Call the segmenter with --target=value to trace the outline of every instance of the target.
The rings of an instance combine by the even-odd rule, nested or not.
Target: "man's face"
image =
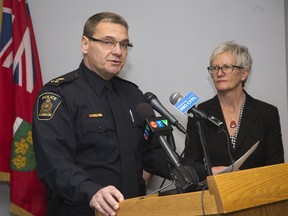
[[[119,73],[125,64],[128,51],[121,46],[122,43],[128,43],[129,39],[127,29],[123,26],[119,24],[110,23],[106,22],[102,22],[97,25],[94,33],[91,37],[102,41],[97,41],[90,39],[85,36],[82,37],[81,46],[84,57],[84,63],[88,68],[96,73],[104,79],[109,80],[113,77],[119,74]],[[116,42],[121,42],[116,43],[115,47],[111,47],[107,48],[107,44],[115,43]]]

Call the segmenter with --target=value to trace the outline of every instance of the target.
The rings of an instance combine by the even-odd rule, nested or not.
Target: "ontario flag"
[[[26,0],[3,0],[2,17],[2,23],[0,43],[0,180],[10,183],[10,197],[11,201],[10,210],[13,214],[21,216],[44,216],[46,211],[46,193],[45,186],[38,180],[36,172],[36,163],[34,155],[32,137],[32,113],[34,102],[38,92],[42,86],[42,80],[38,55],[28,4]]]

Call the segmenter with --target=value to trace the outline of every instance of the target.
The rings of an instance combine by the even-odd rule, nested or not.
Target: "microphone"
[[[154,110],[155,109],[161,115],[166,117],[170,123],[183,133],[185,134],[187,133],[185,129],[173,115],[165,108],[154,94],[150,92],[146,92],[144,95],[144,101],[150,104]]]
[[[161,146],[164,150],[169,159],[173,164],[175,166],[180,166],[179,158],[178,157],[175,152],[171,148],[165,136],[166,136],[170,135],[173,130],[167,119],[161,116],[162,117],[156,117],[152,108],[148,103],[143,102],[139,104],[138,104],[135,111],[138,118],[141,122],[145,122],[144,135],[144,139],[150,143],[154,140],[157,139]]]
[[[173,130],[167,118],[163,117],[156,117],[153,110],[151,106],[147,103],[141,102],[143,103],[138,104],[136,108],[136,114],[140,121],[143,122],[145,121],[146,123],[144,131],[144,138],[150,142],[152,142],[155,138],[158,141],[168,157],[173,166],[173,168],[170,173],[170,176],[179,192],[186,192],[190,191],[196,187],[199,181],[198,176],[193,167],[183,167],[180,162],[178,156],[175,151],[172,150],[167,140],[166,136],[170,134]]]
[[[191,112],[193,114],[197,117],[201,119],[205,119],[208,126],[217,132],[221,131],[223,128],[223,122],[222,122],[215,117],[210,115],[208,115],[194,106],[194,105],[201,99],[192,92],[190,92],[183,97],[179,92],[175,92],[170,95],[169,99],[171,103],[172,104],[173,104],[175,108],[183,114],[188,113],[189,117]]]

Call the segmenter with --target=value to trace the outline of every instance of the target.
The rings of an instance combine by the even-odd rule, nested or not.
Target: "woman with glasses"
[[[213,51],[210,58],[210,65],[207,69],[210,74],[217,92],[216,96],[198,106],[199,109],[217,118],[225,124],[221,133],[217,132],[205,125],[204,120],[198,119],[196,116],[188,118],[187,130],[189,135],[189,140],[184,152],[186,157],[203,162],[204,154],[203,148],[200,139],[196,123],[199,122],[203,129],[206,145],[206,152],[211,164],[209,164],[213,169],[214,174],[216,170],[213,168],[229,165],[238,159],[244,154],[258,141],[260,141],[258,147],[239,169],[245,169],[280,163],[284,162],[284,155],[278,109],[274,106],[255,99],[243,89],[251,71],[252,59],[247,47],[238,44],[230,41],[222,44]]]

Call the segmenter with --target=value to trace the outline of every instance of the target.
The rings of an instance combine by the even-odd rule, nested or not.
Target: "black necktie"
[[[111,82],[107,81],[105,87],[108,91],[107,96],[113,115],[116,128],[119,145],[120,151],[121,164],[122,174],[122,192],[125,198],[129,198],[134,197],[139,195],[139,191],[137,177],[135,156],[133,152],[133,148],[130,137],[128,125],[125,119],[125,112],[128,112],[128,110],[125,111],[122,104],[119,96],[113,89]]]

